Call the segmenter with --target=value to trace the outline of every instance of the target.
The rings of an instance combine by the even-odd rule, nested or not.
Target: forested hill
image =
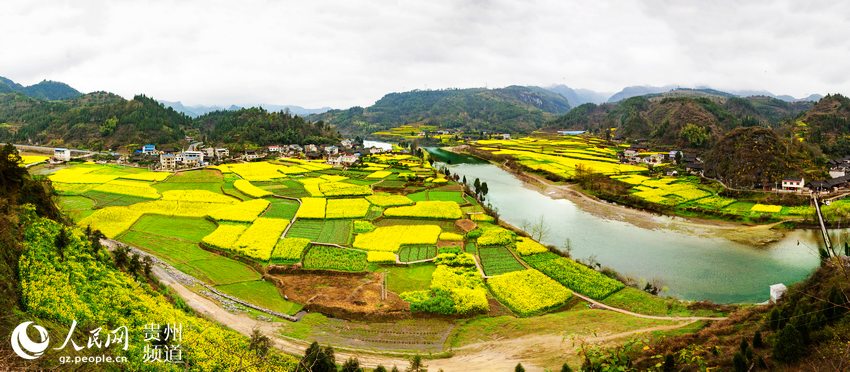
[[[150,143],[177,148],[185,147],[187,135],[200,140],[207,139],[211,145],[231,145],[236,148],[285,143],[325,143],[338,136],[336,132],[322,124],[307,123],[303,119],[280,113],[271,113],[261,109],[244,109],[233,111],[210,113],[195,120],[148,97],[139,95],[130,100],[105,92],[95,92],[67,100],[46,100],[33,98],[19,93],[0,94],[0,142],[29,143],[100,150],[111,149],[132,149],[144,143]]]
[[[29,86],[23,86],[5,77],[0,77],[0,93],[20,93],[30,97],[51,100],[60,100],[76,98],[83,94],[64,83],[45,80],[39,83]]]
[[[332,110],[323,114],[310,116],[313,121],[322,120],[337,127],[343,134],[366,134],[409,123],[424,123],[437,125],[443,128],[459,128],[468,131],[515,132],[531,132],[558,115],[565,113],[571,108],[567,99],[556,93],[538,87],[510,86],[505,88],[493,89],[480,88],[435,90],[419,90],[401,93],[393,93],[386,95],[369,107],[355,107],[345,110]]]
[[[776,128],[787,123],[812,107],[812,102],[787,102],[774,98],[762,96],[743,98],[712,93],[708,91],[688,90],[680,90],[662,94],[632,97],[616,103],[608,103],[597,105],[590,103],[579,106],[568,113],[548,123],[546,128],[553,129],[586,130],[604,135],[609,128],[615,128],[613,136],[628,139],[644,139],[660,143],[693,147],[701,147],[709,144],[712,140],[737,127],[762,126]]]
[[[310,143],[317,144],[331,144],[339,140],[339,133],[332,127],[320,121],[315,123],[306,121],[302,117],[293,115],[287,112],[269,112],[261,108],[243,109],[233,111],[216,111],[199,117],[194,120],[192,125],[195,130],[202,134],[200,139],[207,143],[268,144]]]

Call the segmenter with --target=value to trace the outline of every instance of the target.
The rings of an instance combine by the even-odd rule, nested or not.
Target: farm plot
[[[533,254],[548,252],[548,248],[530,238],[522,237],[517,237],[516,250],[521,256],[525,256]]]
[[[186,218],[176,217],[166,218],[159,216],[150,215],[144,216],[125,233],[120,236],[118,240],[140,248],[154,254],[184,272],[214,285],[256,280],[260,279],[260,275],[248,266],[234,260],[214,254],[202,249],[198,245],[199,237],[212,232],[215,228],[214,224],[206,220],[198,218]]]
[[[403,217],[422,218],[445,219],[457,219],[462,218],[463,214],[458,204],[454,202],[444,201],[421,201],[412,206],[391,207],[385,210],[384,215],[390,217]]]
[[[570,289],[577,292],[598,300],[603,299],[609,295],[623,288],[624,284],[614,279],[608,277],[594,270],[569,259],[562,257],[550,252],[537,254],[524,257],[524,259],[529,265],[545,274]]]
[[[345,245],[349,244],[352,231],[352,221],[347,219],[327,220],[313,220],[297,219],[290,228],[286,236],[309,239],[313,242],[327,243]]]
[[[394,226],[381,226],[370,232],[357,235],[354,242],[354,247],[366,250],[377,251],[397,252],[402,245],[435,245],[441,232],[441,227],[434,225],[398,225]]]
[[[299,207],[299,203],[297,201],[277,198],[270,198],[266,199],[270,202],[270,206],[262,216],[262,217],[273,218],[293,219],[295,216]]]
[[[376,194],[365,197],[369,202],[375,205],[382,207],[387,207],[400,206],[411,205],[415,203],[407,196],[403,195],[391,194]]]
[[[256,219],[251,226],[242,233],[237,241],[232,245],[232,250],[245,256],[265,261],[269,259],[277,243],[290,221],[284,219],[266,218],[261,217]]]
[[[301,206],[296,214],[297,218],[314,219],[321,219],[325,218],[326,203],[327,203],[326,199],[322,198],[301,198]]]
[[[503,246],[478,246],[478,253],[481,260],[481,264],[486,275],[490,276],[502,274],[525,269],[525,267],[519,262],[516,259],[507,247]]]
[[[236,189],[244,194],[255,198],[259,198],[267,196],[272,195],[272,192],[264,190],[258,187],[253,185],[250,181],[244,180],[236,180],[232,183]]]
[[[236,163],[220,165],[216,167],[224,172],[231,172],[237,174],[243,179],[250,181],[269,181],[273,179],[285,177],[285,174],[281,171],[287,167],[267,162],[253,162],[249,163]]]
[[[125,195],[148,199],[156,199],[160,198],[160,194],[148,182],[116,179],[112,181],[99,185],[92,190],[107,193]]]
[[[365,271],[367,263],[367,254],[365,251],[318,245],[313,245],[308,250],[304,257],[304,269],[315,269],[354,272]]]
[[[572,295],[570,291],[554,280],[536,270],[528,269],[498,275],[487,279],[487,283],[496,298],[520,316],[526,316],[535,315],[563,305]]]
[[[300,262],[304,251],[310,244],[310,239],[302,238],[294,238],[286,237],[278,241],[270,259],[270,263],[285,264],[290,264]]]
[[[266,210],[270,203],[266,200],[262,199],[255,199],[235,204],[218,209],[209,213],[209,216],[214,219],[220,221],[245,222],[250,222],[254,220],[262,213]]]
[[[202,239],[203,242],[217,248],[226,249],[230,249],[244,232],[248,229],[249,225],[241,223],[221,222],[214,231]]]
[[[94,201],[86,197],[80,196],[58,196],[57,198],[58,204],[63,212],[69,214],[75,222],[79,221],[93,213],[93,209],[95,205]]]
[[[373,251],[367,251],[367,261],[371,263],[395,263],[397,258],[395,254],[391,252]]]
[[[360,185],[343,182],[327,182],[318,184],[318,189],[321,195],[328,197],[347,196],[362,196],[371,195],[372,193],[371,187],[367,185]]]
[[[398,251],[398,255],[399,261],[405,263],[435,258],[437,251],[436,246],[430,245],[403,245]]]
[[[362,198],[355,199],[331,199],[327,200],[325,219],[352,218],[360,218],[365,217],[370,207],[370,203],[366,200]]]

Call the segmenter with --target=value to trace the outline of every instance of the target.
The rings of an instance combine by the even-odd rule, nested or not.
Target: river
[[[769,297],[768,285],[779,283],[792,284],[808,276],[817,266],[819,261],[816,250],[819,234],[811,230],[792,230],[780,240],[763,247],[755,247],[717,237],[701,236],[665,229],[646,229],[622,220],[603,218],[583,210],[570,200],[551,198],[527,187],[514,175],[496,166],[472,157],[451,153],[440,149],[429,148],[436,161],[447,162],[451,171],[466,177],[471,183],[476,177],[488,184],[489,191],[487,199],[498,211],[503,220],[515,226],[522,226],[524,221],[538,221],[542,216],[549,229],[549,235],[543,239],[544,243],[560,247],[569,239],[573,257],[583,259],[593,257],[601,264],[612,268],[624,275],[645,280],[658,279],[664,284],[665,294],[689,300],[708,300],[720,303],[750,303],[766,301]],[[669,222],[682,219],[662,216],[648,217]]]

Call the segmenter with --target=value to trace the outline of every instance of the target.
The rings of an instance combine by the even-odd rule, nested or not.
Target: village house
[[[805,181],[802,177],[800,178],[787,178],[782,180],[781,185],[781,190],[790,191],[802,191],[805,186]]]
[[[142,147],[141,152],[143,154],[148,155],[155,154],[157,153],[156,146],[152,144],[147,144]]]
[[[200,151],[185,151],[180,154],[180,159],[178,159],[180,163],[184,166],[193,168],[204,165],[204,154]]]
[[[176,169],[176,154],[169,152],[164,152],[160,154],[160,167],[163,169]]]
[[[352,141],[348,139],[345,139],[340,142],[340,145],[344,148],[348,149],[353,147],[353,143]]]
[[[55,150],[54,148],[54,153],[53,158],[58,161],[70,161],[71,159],[71,150],[64,148],[56,148]]]
[[[647,154],[649,155],[641,154],[638,155],[643,163],[656,165],[659,164],[663,163],[664,159],[664,154],[658,153]]]
[[[272,145],[267,147],[268,152],[273,153],[279,153],[284,151],[285,150],[283,146],[277,145]]]
[[[260,158],[260,156],[257,152],[252,150],[247,150],[249,151],[245,151],[242,157],[244,161],[250,161],[255,160]]]
[[[327,146],[324,148],[324,152],[329,155],[336,155],[339,151],[338,147],[336,146],[330,145],[332,146]]]
[[[355,155],[351,155],[343,154],[338,156],[332,156],[328,157],[327,163],[336,166],[342,166],[346,167],[354,164],[360,159]]]
[[[304,146],[304,152],[309,153],[310,153],[318,152],[318,147],[314,144],[308,144]]]

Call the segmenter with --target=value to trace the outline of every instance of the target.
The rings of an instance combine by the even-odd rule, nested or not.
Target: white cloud
[[[725,89],[763,89],[800,96],[815,92],[850,92],[846,73],[850,56],[850,43],[845,36],[850,32],[850,5],[838,2],[751,1],[743,2],[719,1],[571,2],[552,0],[520,1],[257,1],[121,1],[7,1],[2,5],[5,22],[0,22],[0,74],[29,85],[44,78],[63,81],[84,91],[109,90],[128,97],[141,92],[159,99],[206,104],[230,104],[269,103],[343,107],[370,104],[387,92],[413,89],[558,83],[604,91],[615,91],[627,85],[650,84],[709,85]]]

